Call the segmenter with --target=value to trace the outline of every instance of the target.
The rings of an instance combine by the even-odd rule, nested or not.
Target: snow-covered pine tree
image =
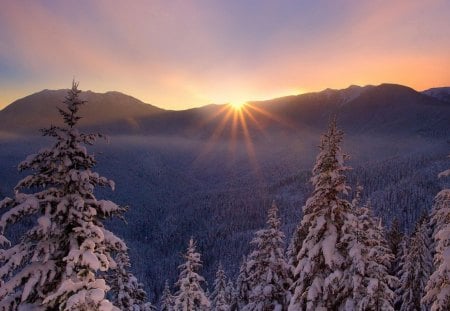
[[[355,211],[358,217],[357,228],[356,230],[357,234],[356,244],[351,243],[354,247],[350,247],[350,255],[353,261],[353,266],[355,271],[353,276],[354,284],[354,298],[357,310],[368,310],[381,311],[394,310],[395,295],[392,289],[396,287],[398,283],[397,277],[389,275],[389,270],[393,257],[392,253],[384,236],[384,230],[380,220],[372,215],[370,200],[365,206]]]
[[[249,275],[247,267],[247,260],[246,256],[243,256],[240,267],[238,277],[236,281],[235,296],[236,305],[232,305],[232,310],[242,310],[244,306],[248,304],[249,300],[250,288],[249,279]]]
[[[110,278],[111,295],[111,300],[113,304],[123,311],[150,311],[155,310],[151,303],[147,302],[147,295],[143,288],[143,284],[139,283],[137,279],[129,270],[131,266],[129,257],[126,251],[119,252],[115,259],[117,266],[113,271],[109,278]]]
[[[428,234],[428,221],[422,219],[417,225],[413,234],[410,239],[410,244],[406,254],[401,273],[401,291],[402,295],[401,299],[402,303],[400,309],[402,311],[422,311],[429,310],[426,304],[421,303],[421,299],[424,295],[427,282],[432,271],[432,260],[431,253],[429,249],[430,242]]]
[[[288,247],[287,250],[286,255],[288,263],[289,272],[289,276],[294,284],[298,279],[299,275],[294,272],[296,267],[297,267],[299,262],[297,256],[300,251],[302,247],[303,241],[306,237],[308,233],[309,228],[306,226],[302,226],[301,223],[296,227]]]
[[[9,248],[0,251],[0,277],[2,284],[0,288],[0,307],[7,310],[16,309],[21,305],[33,305],[43,309],[78,310],[115,310],[111,302],[105,298],[109,287],[103,275],[115,266],[113,254],[126,249],[126,244],[103,226],[103,220],[120,213],[125,210],[109,200],[97,200],[94,194],[95,187],[114,187],[114,183],[91,170],[95,164],[95,158],[87,152],[86,145],[92,145],[101,134],[81,134],[77,128],[79,108],[85,103],[79,99],[78,84],[74,82],[64,102],[66,108],[58,110],[64,119],[64,126],[60,127],[53,126],[43,131],[44,136],[53,137],[56,141],[53,146],[30,156],[18,166],[21,171],[32,170],[32,174],[24,178],[16,185],[14,197],[5,199],[0,203],[0,207],[6,210],[0,220],[0,242],[7,242],[4,231],[7,227],[29,216],[36,221],[33,227],[25,233],[18,243]]]
[[[214,283],[214,289],[209,298],[211,302],[211,311],[228,311],[230,307],[229,303],[227,302],[226,295],[226,291],[227,285],[226,280],[226,276],[221,264],[219,264]]]
[[[179,289],[175,297],[174,306],[174,310],[179,311],[187,311],[196,310],[200,311],[209,310],[210,306],[210,303],[200,283],[204,282],[204,278],[197,273],[202,266],[200,255],[196,250],[196,246],[193,239],[191,237],[185,256],[184,254],[185,263],[179,266],[180,272],[179,279],[176,284]]]
[[[229,279],[229,280],[225,289],[225,300],[230,307],[230,310],[234,304],[235,306],[236,301],[235,292],[235,290],[233,282]]]
[[[346,178],[344,174],[349,168],[344,165],[344,160],[348,157],[341,152],[340,144],[343,137],[343,132],[337,129],[335,118],[330,122],[327,132],[322,135],[319,154],[316,160],[311,180],[314,187],[313,195],[308,199],[303,209],[303,217],[299,229],[307,232],[297,256],[298,263],[294,270],[295,283],[292,287],[293,293],[288,310],[340,310],[354,303],[353,298],[352,279],[353,275],[352,262],[349,255],[348,244],[355,239],[354,227],[357,220],[353,212],[351,203],[344,199],[342,195],[347,195],[349,188],[346,184]]]
[[[160,301],[160,311],[173,311],[174,309],[174,298],[171,292],[168,281],[166,279],[165,285]]]
[[[429,279],[425,289],[426,293],[421,302],[430,306],[432,311],[439,311],[450,310],[450,189],[443,189],[436,196],[432,214],[432,222],[434,226],[434,235],[435,247],[434,264],[435,270]],[[440,174],[440,176],[450,176],[450,169],[445,172]]]
[[[255,237],[251,243],[254,249],[248,257],[247,266],[249,276],[248,279],[251,290],[249,294],[249,303],[242,309],[247,311],[256,310],[285,310],[287,306],[289,297],[288,293],[288,289],[291,283],[289,277],[288,266],[285,259],[284,251],[284,233],[280,230],[281,223],[278,214],[278,208],[274,201],[268,212],[267,227],[255,233]]]

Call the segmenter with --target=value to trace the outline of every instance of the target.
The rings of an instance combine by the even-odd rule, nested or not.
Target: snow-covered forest
[[[398,195],[403,185],[398,184],[389,191],[377,193],[379,179],[392,179],[394,184],[405,171],[419,170],[420,160],[427,164],[428,158],[377,163],[377,172],[385,176],[368,175],[362,167],[350,168],[344,150],[344,133],[339,129],[338,120],[332,118],[320,139],[320,145],[312,172],[287,176],[279,182],[291,185],[286,190],[305,198],[295,213],[282,215],[296,219],[287,227],[280,211],[289,203],[277,197],[270,198],[270,190],[261,202],[266,219],[265,226],[252,231],[253,238],[245,249],[228,249],[213,258],[215,274],[211,283],[202,274],[202,256],[207,255],[209,242],[197,235],[185,240],[183,246],[173,243],[183,254],[174,268],[174,262],[167,263],[164,254],[148,265],[170,266],[177,279],[167,276],[167,280],[147,279],[145,274],[133,274],[134,259],[142,261],[146,258],[130,254],[145,254],[145,250],[136,249],[138,242],[126,244],[117,234],[121,225],[135,227],[128,237],[145,233],[147,239],[158,240],[165,232],[154,229],[143,230],[127,219],[126,207],[107,199],[97,199],[97,193],[107,196],[102,188],[115,188],[114,182],[94,171],[96,160],[91,150],[96,140],[105,138],[100,134],[84,134],[77,127],[85,103],[79,97],[78,85],[74,83],[59,111],[64,122],[63,126],[51,126],[42,132],[53,144],[27,157],[18,167],[24,174],[13,190],[13,195],[5,197],[0,204],[0,310],[7,310],[313,310],[450,310],[450,189],[437,189],[435,185],[417,187],[420,191]],[[196,210],[192,210],[192,218],[182,223],[163,223],[182,230],[195,225]],[[406,200],[408,208],[401,219],[389,219],[400,214],[391,209],[400,200]],[[221,241],[221,231],[210,231],[208,239]],[[450,169],[433,176],[438,180],[449,179]],[[243,258],[231,268],[234,253],[245,253]],[[221,205],[220,197],[205,197],[205,205],[219,198],[214,204]],[[240,192],[237,198],[256,196],[261,201],[259,194]],[[150,283],[152,288],[163,288],[162,293],[146,293]],[[420,175],[413,176],[407,182],[421,184]],[[311,180],[308,185],[298,183],[299,178]],[[242,218],[225,223],[237,226]],[[223,226],[218,219],[212,226]],[[434,193],[421,193],[427,188]],[[286,174],[280,167],[279,175]],[[155,214],[144,217],[159,217]]]

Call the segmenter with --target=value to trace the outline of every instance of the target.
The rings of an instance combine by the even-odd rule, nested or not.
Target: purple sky
[[[351,84],[377,84],[385,82],[404,84],[420,90],[435,86],[450,85],[450,0],[437,0],[305,1],[260,0],[148,1],[83,0],[79,1],[17,1],[0,0],[0,109],[16,99],[46,88],[53,89],[69,87],[73,77],[80,82],[80,89],[102,92],[110,90],[121,91],[149,103],[168,109],[181,109],[213,103],[238,102],[320,90],[328,87],[343,88]]]

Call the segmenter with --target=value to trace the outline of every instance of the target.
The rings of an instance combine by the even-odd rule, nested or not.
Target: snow
[[[102,221],[109,216],[122,213],[123,209],[110,201],[97,201],[93,192],[96,187],[113,185],[113,182],[90,170],[95,164],[94,156],[88,155],[85,145],[93,143],[98,134],[81,134],[75,127],[78,120],[78,108],[82,103],[78,98],[79,91],[75,82],[65,101],[66,109],[59,109],[66,125],[62,127],[53,127],[43,130],[44,135],[56,140],[52,147],[43,149],[38,153],[29,156],[19,164],[19,169],[33,172],[18,182],[13,198],[1,200],[0,208],[6,208],[0,219],[0,244],[8,245],[8,240],[4,234],[7,228],[30,214],[33,225],[16,244],[5,250],[0,249],[0,310],[7,305],[15,309],[31,310],[38,305],[43,309],[53,309],[58,306],[65,310],[118,310],[105,297],[110,288],[104,278],[115,265],[112,255],[126,249],[125,243],[111,232],[104,229]]]

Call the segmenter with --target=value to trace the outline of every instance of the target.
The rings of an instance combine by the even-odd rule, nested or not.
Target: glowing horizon
[[[333,1],[209,1],[203,0],[181,1],[135,1],[131,4],[125,1],[59,1],[44,0],[40,1],[10,1],[3,3],[0,12],[0,109],[17,99],[44,89],[68,88],[73,77],[80,82],[80,89],[98,92],[119,91],[161,108],[179,110],[211,104],[238,103],[317,91],[328,88],[341,89],[353,84],[360,85],[391,83],[406,85],[420,91],[429,87],[450,86],[450,21],[448,17],[450,2],[443,0],[429,2],[417,0]]]

